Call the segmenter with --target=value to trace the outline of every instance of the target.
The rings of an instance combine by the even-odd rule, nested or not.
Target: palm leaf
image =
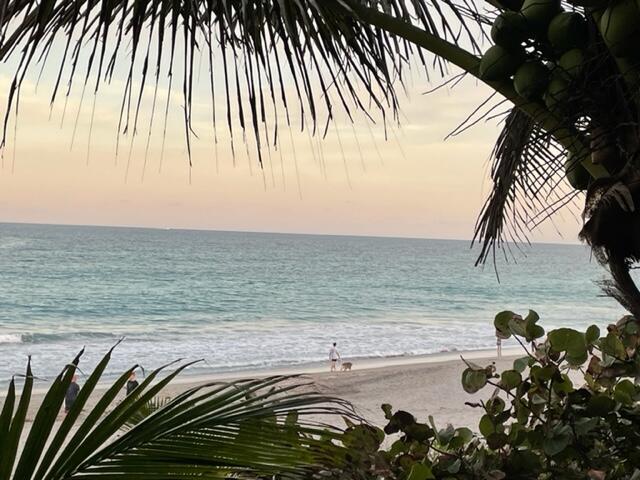
[[[473,241],[481,244],[481,250],[475,265],[483,263],[490,257],[495,262],[497,251],[505,253],[514,245],[528,243],[527,233],[560,209],[571,203],[579,193],[572,189],[564,178],[564,162],[567,152],[553,137],[551,133],[544,130],[528,115],[518,108],[512,108],[505,119],[503,127],[493,151],[493,162],[491,173],[493,188],[483,207],[477,222]]]
[[[175,72],[180,73],[187,147],[190,151],[193,91],[196,51],[203,51],[209,59],[213,111],[212,126],[216,129],[215,104],[220,101],[212,59],[216,50],[221,50],[227,127],[234,139],[234,118],[238,118],[243,134],[251,132],[261,162],[261,148],[270,143],[277,144],[277,114],[272,117],[274,139],[262,138],[260,126],[266,123],[266,107],[270,101],[275,111],[279,96],[288,118],[291,100],[298,101],[302,123],[307,115],[311,118],[310,128],[315,132],[320,112],[325,112],[329,122],[335,109],[332,98],[351,116],[352,107],[371,115],[371,104],[384,116],[388,109],[394,114],[398,106],[393,83],[402,79],[403,66],[413,48],[411,42],[360,16],[374,12],[378,20],[395,19],[407,25],[416,25],[430,38],[463,44],[478,52],[476,25],[484,20],[470,0],[440,0],[431,6],[421,0],[136,0],[9,0],[0,16],[0,59],[16,58],[17,68],[8,96],[4,138],[11,108],[16,105],[21,85],[28,71],[35,63],[57,62],[58,74],[51,100],[56,100],[62,77],[68,77],[67,96],[74,82],[81,81],[83,93],[87,85],[97,93],[102,82],[109,80],[122,56],[128,70],[121,106],[119,133],[135,135],[142,100],[148,76],[153,75],[155,84],[152,108],[155,114],[157,88],[162,75],[172,85]],[[66,46],[62,57],[54,61],[49,51],[56,40],[64,40]],[[292,82],[295,87],[293,97],[285,86]],[[141,87],[135,93],[133,85],[139,78]],[[443,60],[437,59],[440,71],[444,71]],[[270,64],[275,56],[277,65],[275,71]],[[268,87],[269,96],[265,98],[263,85]],[[131,41],[124,54],[125,40]],[[175,56],[180,48],[184,55]]]
[[[56,430],[54,422],[82,352],[57,377],[42,400],[21,451],[18,449],[26,422],[33,379],[29,363],[24,386],[15,412],[15,385],[12,381],[0,415],[0,427],[3,433],[0,443],[1,478],[32,479],[92,478],[98,475],[102,478],[174,479],[178,477],[225,478],[242,475],[251,477],[279,475],[283,478],[307,478],[314,472],[341,466],[345,460],[339,429],[324,423],[321,419],[347,417],[356,418],[349,403],[310,392],[296,379],[281,376],[230,383],[211,383],[192,388],[150,410],[147,405],[189,364],[181,365],[163,378],[157,377],[167,366],[152,371],[133,393],[117,404],[116,397],[134,367],[123,374],[98,398],[96,404],[83,421],[78,420],[80,411],[95,392],[95,387],[111,357],[111,349],[93,371],[69,413]],[[52,434],[53,440],[47,445],[47,440]]]
[[[3,449],[0,453],[0,478],[9,478],[13,469],[16,459],[20,440],[24,426],[29,405],[33,386],[33,376],[31,368],[31,362],[29,357],[27,366],[24,385],[21,393],[19,402],[15,413],[9,409],[8,405],[10,406],[14,401],[14,390],[13,379],[9,388],[9,394],[5,400],[6,405],[3,406],[3,413],[13,414],[8,432],[3,443]]]

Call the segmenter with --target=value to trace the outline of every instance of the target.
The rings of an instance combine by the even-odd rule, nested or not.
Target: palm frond
[[[395,114],[398,104],[393,83],[402,81],[403,67],[412,51],[424,59],[410,42],[360,18],[362,12],[377,12],[381,17],[420,27],[427,34],[478,51],[478,34],[473,27],[484,20],[471,0],[440,0],[432,5],[420,0],[114,0],[8,0],[0,13],[0,60],[13,59],[17,66],[9,91],[2,146],[5,142],[10,112],[17,106],[21,84],[34,64],[56,63],[57,77],[50,101],[55,102],[66,77],[68,95],[75,83],[80,83],[83,95],[87,87],[97,93],[102,83],[112,80],[120,60],[128,67],[120,112],[119,134],[135,135],[144,92],[149,83],[155,83],[151,123],[156,110],[158,86],[162,77],[167,79],[169,90],[179,77],[182,92],[187,149],[191,149],[196,53],[203,52],[209,64],[210,90],[213,103],[212,128],[217,129],[216,103],[223,102],[226,109],[226,124],[233,142],[235,117],[239,121],[243,136],[251,134],[261,163],[263,146],[277,145],[278,106],[283,107],[288,124],[293,103],[297,103],[303,128],[308,114],[314,133],[322,111],[331,122],[336,108],[332,99],[351,117],[355,108],[373,118],[376,109],[385,120],[388,113]],[[60,58],[52,59],[52,45],[64,41],[65,48]],[[221,52],[222,86],[216,83],[218,63],[213,60],[217,51]],[[437,59],[439,70],[444,70],[443,59]],[[269,120],[276,124],[270,129],[265,128]]]
[[[63,422],[56,428],[54,423],[82,353],[62,370],[43,398],[22,448],[18,449],[26,422],[26,413],[30,404],[33,375],[29,364],[17,409],[15,380],[11,381],[0,415],[0,478],[31,479],[108,478],[172,479],[186,477],[221,479],[241,476],[256,477],[279,475],[283,478],[309,478],[310,474],[344,465],[344,450],[340,443],[341,430],[326,423],[327,418],[357,418],[349,403],[312,392],[295,378],[279,376],[256,380],[247,380],[230,383],[211,383],[188,389],[172,399],[154,404],[155,408],[148,408],[157,396],[188,364],[183,364],[163,378],[159,376],[167,366],[152,371],[135,391],[119,402],[116,398],[134,367],[123,374],[99,397],[83,420],[79,414],[95,391],[95,387],[111,356],[110,350],[95,369]],[[53,440],[46,444],[53,433]]]
[[[573,154],[569,171],[582,165],[591,168],[597,168],[606,173],[603,178],[617,175],[625,165],[622,156],[614,155],[601,162],[591,161],[600,149],[629,145],[629,131],[636,131],[640,119],[634,104],[634,95],[627,86],[614,58],[601,40],[597,40],[598,32],[594,19],[587,14],[590,33],[595,39],[584,52],[583,74],[571,78],[563,77],[567,83],[560,103],[551,109],[556,121],[555,127],[545,125],[518,104],[507,117],[494,149],[491,174],[493,189],[483,208],[476,224],[473,241],[482,245],[477,264],[482,263],[509,245],[528,242],[528,233],[568,205],[575,205],[577,199],[584,200],[584,194],[572,187],[565,179],[565,161],[568,154]],[[562,76],[555,65],[550,75]],[[564,137],[571,138],[570,142],[562,142]],[[571,212],[578,219],[577,211]]]
[[[475,265],[483,263],[491,256],[495,261],[497,251],[504,253],[510,248],[509,244],[516,245],[528,242],[528,232],[553,213],[571,202],[577,194],[563,178],[566,150],[554,140],[551,132],[547,132],[528,115],[518,108],[513,108],[505,118],[503,127],[492,153],[493,163],[491,170],[492,190],[482,209],[476,225],[473,242],[481,243],[481,250]]]

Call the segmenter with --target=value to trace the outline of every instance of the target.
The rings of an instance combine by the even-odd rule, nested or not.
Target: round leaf
[[[476,370],[468,368],[463,371],[462,376],[462,381],[463,389],[468,393],[475,393],[481,389],[486,385],[487,381],[487,373],[483,370]]]
[[[600,335],[600,329],[595,325],[591,325],[587,330],[585,334],[585,339],[588,345],[592,345],[599,339]]]
[[[510,390],[517,387],[522,381],[522,376],[518,371],[514,370],[507,370],[501,373],[501,384],[505,389]]]

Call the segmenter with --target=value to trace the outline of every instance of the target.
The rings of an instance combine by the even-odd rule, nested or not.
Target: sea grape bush
[[[495,329],[506,337],[514,337],[522,346],[526,356],[516,359],[511,369],[498,373],[493,364],[484,367],[468,362],[462,374],[462,386],[467,393],[488,390],[488,399],[469,406],[484,410],[475,434],[468,427],[438,429],[432,417],[422,424],[409,412],[395,411],[387,404],[381,406],[388,421],[383,430],[369,425],[349,424],[344,437],[349,468],[337,473],[338,478],[419,480],[438,479],[478,479],[489,480],[512,479],[591,479],[595,480],[640,479],[640,387],[634,382],[640,375],[640,322],[628,315],[602,332],[595,325],[582,332],[568,328],[561,328],[545,333],[535,312],[531,311],[524,317],[505,310],[495,317]]]

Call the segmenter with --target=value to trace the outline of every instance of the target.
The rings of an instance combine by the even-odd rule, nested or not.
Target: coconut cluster
[[[525,0],[519,7],[502,11],[494,20],[491,31],[491,37],[494,43],[482,57],[479,67],[480,78],[490,82],[512,81],[515,92],[525,100],[543,103],[548,110],[562,117],[567,106],[571,104],[572,93],[581,82],[588,56],[587,47],[594,38],[584,14],[576,11],[564,11],[559,0]],[[614,0],[609,3],[596,6],[592,17],[596,23],[596,33],[614,57],[631,57],[640,56],[640,0]],[[587,189],[591,176],[582,165],[569,157],[565,165],[568,180],[575,189]]]

